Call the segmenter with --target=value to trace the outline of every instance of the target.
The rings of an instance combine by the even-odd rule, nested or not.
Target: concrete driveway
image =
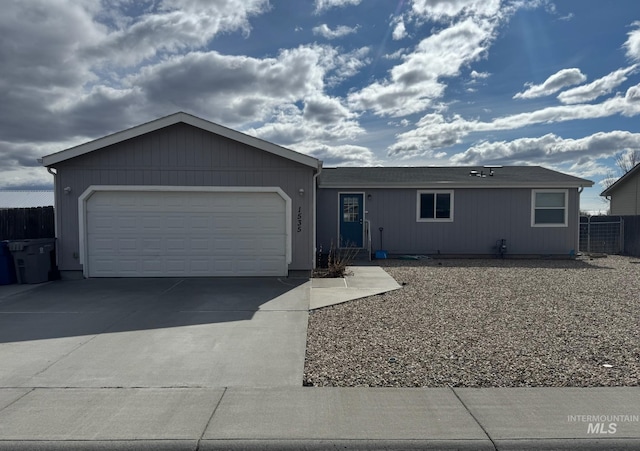
[[[244,278],[240,279],[95,279],[57,282],[41,285],[17,294],[6,287],[0,289],[0,387],[58,387],[62,388],[151,387],[195,387],[210,388],[240,386],[261,387],[302,386],[310,289],[307,279]]]

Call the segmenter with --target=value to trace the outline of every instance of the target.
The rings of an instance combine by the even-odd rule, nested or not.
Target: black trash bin
[[[0,285],[5,285],[12,284],[16,283],[16,276],[14,262],[12,254],[9,250],[7,241],[0,241]]]
[[[55,238],[47,238],[45,239],[35,239],[15,241],[9,241],[8,246],[14,260],[17,282],[21,284],[30,284],[46,282],[53,279],[53,274],[55,271]]]

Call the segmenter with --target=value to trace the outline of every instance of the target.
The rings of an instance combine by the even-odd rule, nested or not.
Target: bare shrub
[[[340,278],[345,276],[347,267],[351,264],[359,252],[359,248],[352,246],[351,243],[347,243],[347,247],[337,249],[332,241],[329,252],[327,268],[317,268],[314,272],[314,277],[325,278]]]

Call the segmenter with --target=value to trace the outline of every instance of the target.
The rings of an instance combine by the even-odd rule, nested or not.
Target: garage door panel
[[[87,260],[90,277],[165,276],[237,276],[284,275],[286,271],[286,204],[280,196],[273,192],[243,193],[217,192],[119,192],[97,191],[88,199],[86,213]]]
[[[153,275],[162,275],[162,271],[163,267],[161,260],[157,259],[143,259],[141,263],[142,263],[142,269],[146,274]]]
[[[189,223],[189,228],[191,232],[196,233],[208,233],[211,229],[212,218],[208,215],[201,214],[192,216],[191,220]]]
[[[174,229],[178,229],[178,231],[184,232],[186,227],[185,223],[186,219],[184,216],[178,215],[167,215],[165,219],[165,227],[169,233]]]
[[[116,218],[115,225],[116,229],[124,231],[125,230],[137,231],[138,227],[138,218],[131,214],[123,214]]]
[[[145,238],[137,237],[136,240],[137,245],[136,252],[142,252],[147,254],[152,253],[159,255],[163,254],[165,250],[164,243],[164,239],[157,237],[149,237]]]
[[[262,240],[257,244],[258,252],[263,255],[276,255],[279,257],[281,256],[282,248],[281,244],[274,240]]]
[[[177,259],[165,258],[165,266],[167,273],[171,274],[172,273],[179,273],[183,274],[187,272],[188,269],[186,265],[187,262],[183,259]]]
[[[166,247],[166,251],[171,251],[173,250],[178,251],[191,250],[191,248],[187,246],[189,240],[184,238],[167,238],[164,242]]]
[[[228,213],[218,213],[212,216],[212,227],[216,230],[222,231],[227,230],[231,230],[235,228],[237,219]]]
[[[233,251],[235,247],[234,239],[229,238],[213,238],[213,246],[218,252],[222,252],[226,255],[230,252],[225,251]]]
[[[204,258],[199,260],[195,259],[189,262],[189,267],[184,269],[193,275],[204,276],[208,275],[212,272],[213,268],[210,258]]]
[[[200,250],[204,250],[209,253],[212,246],[212,238],[191,238],[189,241],[189,248],[192,252],[196,252]]]
[[[119,254],[123,253],[132,252],[136,252],[138,248],[138,240],[135,238],[121,238],[117,240],[115,248]]]
[[[94,239],[94,246],[97,250],[109,252],[115,248],[117,244],[117,242],[114,238],[110,237],[99,237]]]
[[[148,232],[155,231],[162,231],[162,220],[161,216],[157,215],[152,215],[148,213],[140,217],[140,227],[144,230]]]

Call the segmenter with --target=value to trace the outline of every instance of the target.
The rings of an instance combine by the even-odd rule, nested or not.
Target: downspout
[[[317,179],[322,171],[322,163],[320,160],[316,173],[313,177],[313,210],[312,241],[313,239],[312,246],[312,257],[313,261],[312,268],[316,270],[317,236]]]
[[[55,212],[59,205],[58,194],[56,185],[57,179],[56,177],[57,173],[53,171],[53,168],[47,166],[47,171],[53,176],[54,200],[54,229],[55,237],[58,238],[58,225],[57,216]],[[38,161],[41,162],[41,160]],[[57,252],[56,255],[57,258]]]
[[[57,172],[53,171],[53,168],[47,166],[47,170],[53,177],[54,199],[54,233],[56,241],[58,237],[58,215],[55,213],[59,205],[58,197],[58,193],[56,188],[57,180]],[[59,252],[55,252],[56,266],[60,265],[59,264]],[[42,159],[38,159],[38,162],[42,164]],[[54,246],[57,248],[57,241]]]
[[[610,215],[612,211],[611,206],[611,201],[612,199],[610,195],[606,195],[608,196],[604,196],[605,198],[609,203],[609,208],[608,212],[605,213],[609,215]]]

